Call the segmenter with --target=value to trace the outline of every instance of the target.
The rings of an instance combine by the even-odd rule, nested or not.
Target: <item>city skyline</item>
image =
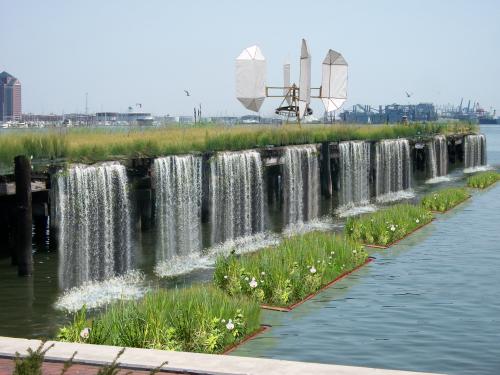
[[[1,71],[8,71],[23,83],[23,113],[84,113],[87,92],[89,113],[104,111],[124,111],[140,102],[144,111],[156,114],[188,114],[201,102],[205,116],[253,114],[237,103],[234,91],[234,60],[244,47],[258,43],[268,61],[268,85],[281,85],[281,65],[286,60],[291,61],[292,81],[298,81],[298,57],[301,37],[306,38],[311,47],[313,87],[319,84],[321,60],[328,49],[332,48],[342,53],[349,64],[348,108],[357,103],[376,105],[380,104],[429,102],[458,105],[461,99],[479,102],[487,110],[500,104],[500,82],[495,65],[500,56],[495,44],[500,36],[500,26],[497,19],[500,5],[493,1],[482,1],[480,6],[469,1],[447,1],[437,4],[430,1],[402,5],[395,1],[384,1],[373,4],[367,1],[319,1],[309,6],[304,17],[299,2],[245,3],[221,1],[215,4],[170,2],[150,2],[143,4],[135,1],[98,3],[94,1],[71,4],[53,0],[42,4],[28,0],[22,0],[15,3],[2,3],[11,16],[0,24]],[[260,115],[268,116],[279,103],[267,98]],[[322,105],[313,106],[316,116],[323,114]],[[284,27],[291,21],[297,22],[297,27]]]

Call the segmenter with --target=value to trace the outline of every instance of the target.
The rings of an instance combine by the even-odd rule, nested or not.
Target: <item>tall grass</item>
[[[418,227],[431,221],[433,217],[431,213],[426,209],[422,207],[408,204],[399,204],[380,211],[368,214],[358,217],[349,217],[345,226],[346,234],[354,240],[367,244],[386,246],[404,237]]]
[[[495,183],[500,180],[500,173],[493,171],[485,171],[487,172],[482,172],[469,177],[468,176],[467,182],[467,186],[474,188],[478,188],[483,189]]]
[[[447,188],[434,192],[423,197],[421,203],[423,207],[429,210],[435,211],[444,212],[454,207],[470,197],[469,191],[465,188]]]
[[[259,328],[260,310],[258,303],[242,297],[230,297],[225,293],[209,285],[195,285],[184,289],[172,290],[160,290],[147,294],[143,299],[136,301],[122,301],[112,305],[95,318],[87,318],[85,308],[76,314],[73,323],[60,329],[57,340],[131,347],[210,353],[219,353],[229,346],[236,343]]]
[[[90,162],[115,159],[123,157],[156,156],[194,152],[230,150],[238,150],[271,145],[277,146],[347,140],[377,140],[386,138],[415,137],[440,133],[445,134],[470,132],[478,129],[473,125],[462,123],[455,124],[423,123],[409,126],[401,125],[385,125],[381,126],[365,125],[327,125],[281,126],[223,127],[217,126],[191,127],[148,128],[144,129],[136,128],[126,131],[116,131],[105,129],[63,129],[43,131],[30,131],[0,135],[0,164],[11,165],[14,157],[19,154],[32,155],[34,159],[43,159],[66,158],[70,161]]]
[[[301,300],[330,282],[340,275],[351,270],[365,262],[368,256],[362,246],[343,237],[325,233],[317,232],[293,237],[286,240],[276,247],[265,249],[259,252],[238,257],[234,255],[218,257],[214,274],[214,283],[228,295],[235,296],[243,295],[251,297],[262,303],[278,306],[285,306],[290,305]]]

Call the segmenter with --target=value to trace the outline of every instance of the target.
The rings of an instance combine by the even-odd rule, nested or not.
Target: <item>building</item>
[[[4,71],[5,72],[0,73],[0,121],[4,122],[9,121],[20,121],[22,116],[21,95],[21,84],[19,80],[11,75]]]
[[[397,123],[405,121],[417,122],[436,121],[438,118],[437,112],[433,103],[421,103],[414,105],[407,105],[393,104],[384,106],[379,106],[378,109],[372,107],[368,105],[363,106],[359,104],[353,106],[352,111],[345,110],[341,113],[341,117],[344,122],[353,123],[370,123],[374,124],[389,123]]]

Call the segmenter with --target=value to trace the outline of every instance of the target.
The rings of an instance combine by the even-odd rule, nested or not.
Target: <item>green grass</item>
[[[309,125],[264,126],[230,127],[212,126],[153,128],[132,128],[128,131],[115,131],[101,128],[57,129],[42,131],[23,131],[0,135],[0,165],[10,166],[14,157],[20,154],[33,156],[34,160],[63,158],[75,162],[91,162],[116,159],[124,157],[151,157],[196,152],[246,149],[271,145],[279,146],[296,144],[317,143],[327,141],[362,140],[374,140],[403,137],[416,137],[437,134],[464,133],[476,131],[477,126],[465,123],[452,124],[432,123],[407,125]]]
[[[63,341],[121,346],[207,353],[221,353],[228,347],[254,332],[260,327],[260,308],[257,302],[241,297],[230,297],[220,290],[209,285],[198,284],[184,289],[168,290],[160,290],[146,294],[145,298],[135,301],[121,301],[108,307],[104,312],[93,318],[87,318],[85,308],[76,314],[73,323],[60,329],[57,339]]]
[[[485,171],[487,172],[482,172],[469,177],[468,176],[467,182],[467,186],[474,188],[478,188],[483,189],[495,183],[500,180],[500,173],[493,171]]]
[[[386,246],[404,237],[418,227],[431,221],[433,217],[429,211],[421,206],[417,206],[408,204],[399,204],[383,210],[357,217],[349,217],[345,226],[345,230],[348,236],[354,240],[367,244]]]
[[[314,232],[285,239],[280,245],[259,251],[255,253],[239,256],[232,255],[219,257],[216,262],[214,277],[214,283],[229,296],[249,296],[261,303],[276,306],[287,306],[302,300],[309,295],[317,291],[340,275],[347,272],[364,263],[368,256],[362,246],[341,236],[326,233]]]
[[[444,212],[454,207],[470,197],[469,191],[465,188],[449,188],[440,190],[424,196],[421,203],[423,207],[429,210],[434,211]]]

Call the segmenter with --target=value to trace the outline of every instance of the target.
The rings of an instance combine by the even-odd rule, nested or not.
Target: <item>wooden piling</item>
[[[32,205],[31,182],[31,161],[27,156],[21,155],[15,157],[14,161],[15,165],[15,174],[16,192],[15,196],[16,206],[16,217],[17,228],[16,233],[17,237],[16,250],[16,257],[18,268],[18,276],[31,276],[33,272],[32,239]]]

